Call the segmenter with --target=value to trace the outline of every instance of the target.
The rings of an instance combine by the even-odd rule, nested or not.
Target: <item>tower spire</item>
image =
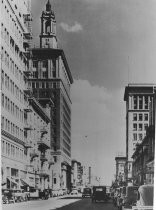
[[[56,31],[56,24],[55,15],[52,9],[52,7],[50,1],[51,0],[48,0],[46,4],[46,10],[42,12],[41,21],[41,26],[40,43],[40,47],[43,48],[57,48],[57,44]]]
[[[51,10],[51,5],[49,0],[48,1],[46,5],[46,11],[50,12]]]

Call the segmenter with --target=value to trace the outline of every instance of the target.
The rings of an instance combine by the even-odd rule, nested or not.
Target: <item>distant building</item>
[[[150,84],[130,84],[125,88],[124,101],[126,101],[126,155],[127,159],[126,170],[126,177],[127,181],[133,181],[132,172],[132,160],[133,162],[132,156],[136,149],[136,144],[140,144],[146,135],[146,129],[148,128],[149,124],[149,105],[152,100],[154,96],[154,85]]]
[[[69,190],[71,183],[71,107],[70,88],[73,80],[66,58],[63,50],[58,48],[56,33],[56,24],[55,15],[51,5],[49,0],[46,5],[46,9],[42,13],[41,20],[40,48],[32,48],[32,55],[31,59],[32,63],[32,70],[28,76],[29,86],[30,89],[33,89],[33,94],[45,108],[47,102],[53,101],[53,107],[51,110],[51,130],[50,143],[51,153],[54,157],[53,176],[53,189],[68,188]]]
[[[116,183],[118,183],[118,185],[122,185],[125,181],[125,167],[127,159],[128,158],[121,156],[117,156],[119,157],[115,157],[116,165]]]
[[[72,186],[74,187],[78,187],[82,186],[82,178],[83,168],[81,164],[81,163],[76,160],[72,160]]]

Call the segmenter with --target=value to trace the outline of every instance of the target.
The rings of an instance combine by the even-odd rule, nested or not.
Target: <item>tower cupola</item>
[[[53,12],[52,7],[50,1],[48,0],[47,4],[46,5],[46,11],[45,9],[42,13],[41,20],[41,26],[40,43],[40,48],[58,48],[57,46],[56,29],[56,23],[54,11]]]

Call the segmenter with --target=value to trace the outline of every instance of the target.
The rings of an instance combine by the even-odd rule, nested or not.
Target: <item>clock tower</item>
[[[48,1],[46,5],[46,10],[42,12],[41,21],[41,26],[40,43],[40,48],[51,48],[55,49],[59,48],[57,46],[56,29],[56,24],[55,15],[49,0]]]

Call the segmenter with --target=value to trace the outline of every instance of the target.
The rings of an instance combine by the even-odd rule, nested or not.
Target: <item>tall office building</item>
[[[25,0],[21,1],[15,0],[0,0],[0,37],[1,59],[0,65],[1,71],[1,144],[2,164],[1,168],[2,174],[2,182],[5,187],[13,189],[16,188],[20,188],[20,179],[23,175],[27,173],[26,167],[27,161],[25,151],[26,139],[24,135],[25,129],[24,113],[28,101],[25,92],[27,88],[27,84],[25,79],[24,71],[28,68],[27,49],[29,47],[31,35],[31,0]]]
[[[42,12],[41,19],[40,48],[32,48],[32,72],[30,72],[28,80],[30,90],[32,87],[34,96],[39,100],[44,108],[48,101],[53,101],[53,108],[51,111],[51,135],[50,144],[52,152],[50,154],[54,156],[53,177],[53,189],[66,188],[70,189],[71,179],[71,108],[70,87],[73,82],[73,80],[66,58],[63,50],[58,48],[56,33],[56,24],[55,15],[51,5],[47,0],[46,9]]]
[[[126,101],[126,152],[127,162],[126,169],[127,181],[133,180],[132,179],[132,156],[135,151],[136,147],[136,144],[140,144],[144,138],[146,134],[146,130],[149,125],[149,106],[150,102],[154,96],[154,85],[150,84],[130,84],[125,88],[124,101]]]

